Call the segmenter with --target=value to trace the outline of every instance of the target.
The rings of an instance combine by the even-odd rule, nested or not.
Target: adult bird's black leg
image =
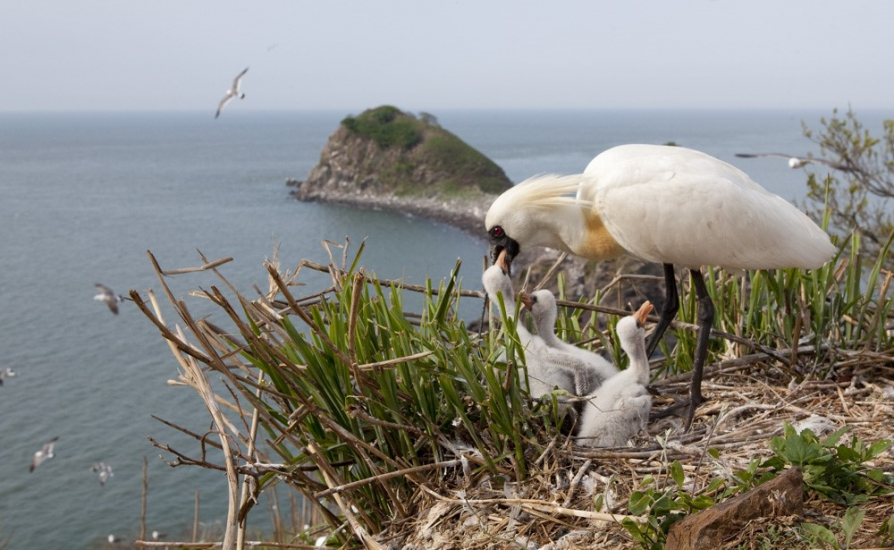
[[[665,297],[659,317],[659,321],[651,335],[646,349],[647,357],[651,357],[661,340],[666,330],[674,319],[679,309],[679,303],[674,268],[673,264],[663,264],[665,281]],[[677,415],[679,410],[689,405],[686,401],[676,401],[675,403],[662,411],[656,411],[651,414],[656,418],[662,418],[671,415]],[[656,394],[658,393],[650,389],[650,393]]]
[[[690,397],[689,410],[684,420],[684,428],[686,432],[690,429],[696,408],[705,400],[701,392],[701,387],[704,365],[707,355],[708,342],[714,318],[714,307],[699,269],[689,271],[691,276],[698,300],[698,326],[697,341],[693,359],[692,374],[690,390]]]
[[[664,333],[675,317],[678,311],[679,305],[674,268],[673,264],[663,264],[665,281],[665,298],[660,315],[658,324],[650,337],[647,347],[647,357],[651,357],[654,351],[657,347]]]

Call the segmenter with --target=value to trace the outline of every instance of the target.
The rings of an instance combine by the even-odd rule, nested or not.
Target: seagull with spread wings
[[[819,158],[807,157],[801,157],[780,153],[736,153],[736,156],[741,158],[778,157],[788,159],[788,166],[793,169],[801,168],[810,163],[819,164],[829,167],[836,170],[845,171],[855,171],[851,167]]]
[[[248,67],[236,76],[230,89],[227,90],[225,95],[219,104],[215,117],[218,118],[226,105],[233,99],[237,97],[240,99],[244,99],[245,95],[240,89],[241,82],[248,69]]]
[[[43,444],[41,449],[35,452],[30,465],[29,472],[33,472],[42,462],[48,459],[54,458],[54,449],[55,443],[59,437],[55,437]]]
[[[106,303],[113,314],[118,315],[118,304],[128,299],[121,295],[114,292],[111,288],[96,282],[95,287],[98,289],[99,293],[93,297],[94,300]]]

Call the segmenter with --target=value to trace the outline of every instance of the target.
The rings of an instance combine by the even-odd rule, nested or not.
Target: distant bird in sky
[[[248,69],[248,67],[236,76],[230,89],[226,91],[226,94],[220,102],[215,117],[218,118],[225,106],[233,99],[237,97],[244,100],[245,94],[240,91],[241,82]]]
[[[30,465],[29,472],[33,472],[42,462],[48,459],[54,458],[54,449],[55,443],[58,439],[58,437],[54,437],[43,445],[41,449],[35,452]]]
[[[94,300],[106,303],[113,314],[117,315],[119,311],[118,304],[127,299],[123,295],[117,294],[110,288],[97,282],[94,286],[101,292],[93,297]]]
[[[269,52],[279,46],[279,43],[275,43],[273,44],[267,48],[267,52]]]
[[[753,154],[745,153],[736,153],[736,156],[742,158],[775,157],[788,159],[788,164],[791,169],[801,168],[811,163],[824,165],[836,170],[845,171],[855,171],[850,167],[819,158],[807,157],[801,157],[780,153],[757,153]]]
[[[7,367],[0,372],[0,386],[4,385],[3,384],[5,379],[15,377],[16,373],[9,367]]]
[[[91,471],[98,473],[99,482],[102,486],[109,478],[114,476],[111,466],[101,461],[92,464]]]

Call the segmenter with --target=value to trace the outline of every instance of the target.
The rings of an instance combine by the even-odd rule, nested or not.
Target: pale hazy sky
[[[267,0],[248,2],[197,0],[24,0],[3,2],[0,12],[0,111],[49,110],[213,110],[237,72],[250,66],[242,87],[247,97],[237,108],[244,110],[362,109],[387,102],[412,111],[464,108],[828,108],[894,109],[894,2],[858,0],[627,0],[595,1],[460,0],[424,1]]]

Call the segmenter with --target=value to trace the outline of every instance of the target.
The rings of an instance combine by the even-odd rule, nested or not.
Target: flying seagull
[[[5,379],[15,377],[16,373],[9,367],[7,367],[0,372],[0,386],[4,385],[3,384]]]
[[[34,455],[30,465],[29,472],[33,472],[43,461],[54,457],[55,456],[53,452],[55,443],[58,439],[58,437],[54,437],[43,445],[41,449],[34,453]]]
[[[736,156],[742,158],[753,158],[770,156],[784,158],[788,159],[788,164],[791,169],[801,168],[810,163],[821,164],[840,171],[855,171],[850,167],[819,158],[807,157],[801,157],[780,153],[758,153],[754,154],[742,153],[736,153]]]
[[[228,103],[233,99],[237,97],[244,100],[245,94],[240,91],[240,85],[242,79],[248,70],[248,67],[236,76],[230,89],[226,91],[226,94],[220,102],[215,117],[218,118],[221,112]]]
[[[101,301],[106,303],[113,314],[118,315],[118,303],[122,302],[127,299],[120,294],[116,294],[112,289],[97,282],[94,286],[101,292],[92,298],[97,301]]]
[[[99,481],[102,486],[109,478],[114,476],[111,466],[101,461],[93,463],[91,467],[91,471],[98,473]]]

